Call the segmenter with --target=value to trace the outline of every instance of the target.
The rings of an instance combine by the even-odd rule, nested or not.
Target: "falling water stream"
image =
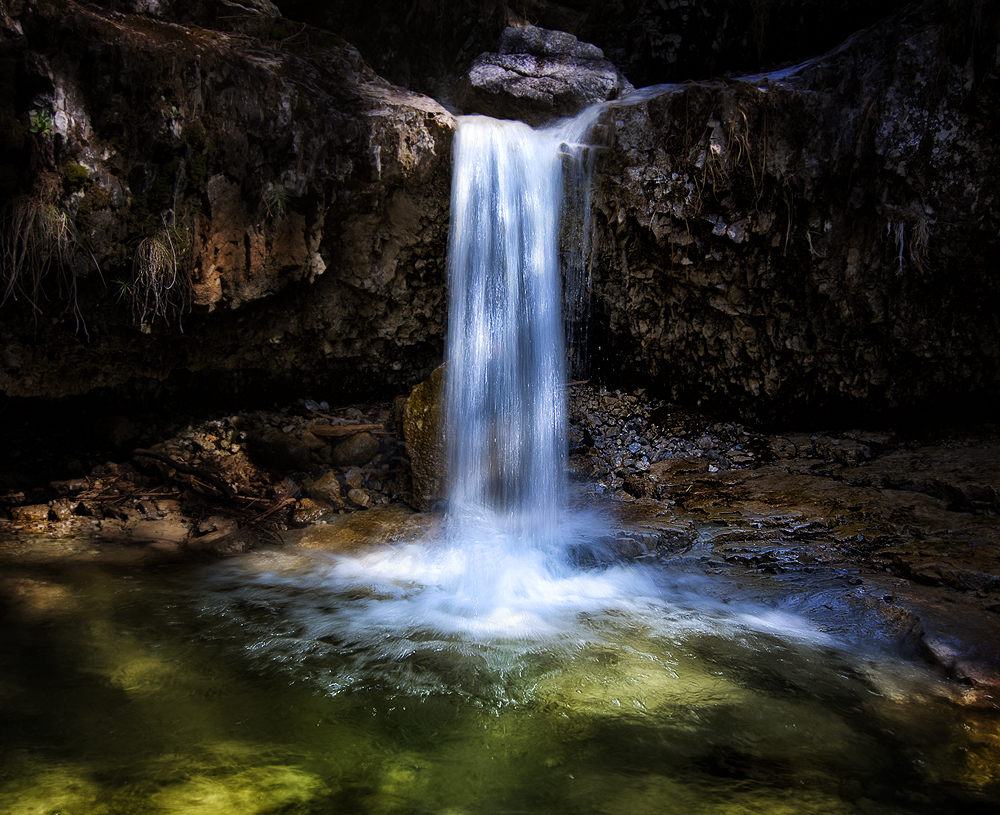
[[[346,554],[282,546],[207,567],[146,568],[108,546],[100,560],[92,543],[40,539],[0,552],[5,577],[36,597],[30,612],[0,630],[0,813],[97,813],[658,813],[928,813],[993,811],[998,801],[997,719],[955,706],[950,688],[919,666],[883,650],[835,637],[821,619],[806,620],[772,596],[766,603],[726,578],[708,578],[694,562],[632,561],[615,554],[612,519],[574,500],[565,478],[567,346],[559,246],[567,181],[585,176],[587,117],[540,132],[516,122],[466,117],[456,135],[449,271],[450,303],[445,432],[449,455],[449,501],[441,533]]]

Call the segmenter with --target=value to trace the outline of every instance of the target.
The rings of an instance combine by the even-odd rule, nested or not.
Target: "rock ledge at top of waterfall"
[[[590,104],[615,98],[631,90],[632,86],[611,62],[605,59],[602,50],[563,31],[552,31],[531,26],[507,27],[502,36],[498,52],[480,54],[457,89],[457,99],[467,112],[484,114],[499,118],[520,119],[532,125],[538,125],[557,118],[574,115]]]

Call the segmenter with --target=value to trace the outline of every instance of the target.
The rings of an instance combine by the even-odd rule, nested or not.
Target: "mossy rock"
[[[65,190],[70,193],[78,191],[83,188],[89,178],[89,171],[83,166],[76,163],[67,163],[62,170],[63,181]]]
[[[437,367],[428,379],[416,386],[411,393],[403,409],[402,424],[403,437],[410,460],[414,505],[421,510],[430,509],[444,498],[447,458],[443,431],[445,366]]]

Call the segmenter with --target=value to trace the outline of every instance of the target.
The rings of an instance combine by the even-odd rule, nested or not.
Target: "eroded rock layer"
[[[427,372],[439,361],[444,318],[443,279],[453,117],[434,101],[390,85],[374,75],[353,48],[334,34],[240,8],[213,29],[59,2],[25,4],[16,19],[8,13],[3,44],[4,150],[0,175],[5,186],[4,343],[0,389],[9,395],[53,397],[192,374],[199,387],[228,387],[254,379],[284,386],[310,381],[340,383],[345,391],[370,389]]]
[[[792,69],[743,79],[648,88],[637,103],[612,107],[607,118],[609,150],[601,162],[595,255],[596,299],[604,327],[592,331],[609,372],[629,368],[641,382],[667,389],[676,398],[741,406],[749,414],[778,416],[818,409],[892,409],[994,394],[1000,381],[1000,277],[997,273],[1000,225],[992,179],[1000,178],[1000,152],[995,139],[998,67],[996,54],[982,64],[952,52],[956,32],[942,9],[934,7],[858,35],[830,55]]]

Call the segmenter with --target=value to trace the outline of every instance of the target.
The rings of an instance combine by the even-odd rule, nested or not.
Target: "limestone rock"
[[[986,77],[1000,76],[1000,58],[991,52],[978,75],[966,57],[950,53],[958,31],[945,6],[925,5],[859,34],[831,54],[772,74],[651,88],[614,105],[606,115],[614,147],[599,160],[594,296],[601,319],[589,329],[602,337],[602,357],[593,372],[614,382],[626,367],[678,401],[736,408],[748,416],[846,424],[866,412],[953,403],[974,394],[985,408],[995,401],[1000,385],[1000,281],[995,272],[1000,243],[1000,210],[979,203],[987,193],[982,180],[1000,177],[995,90]],[[966,101],[981,77],[976,105]]]
[[[403,437],[410,460],[414,506],[420,509],[429,509],[444,497],[447,458],[443,436],[445,371],[445,366],[439,366],[429,378],[414,388],[403,409],[402,426]]]
[[[600,49],[565,32],[545,30],[532,26],[506,28],[498,52],[483,54],[474,62],[459,91],[459,102],[466,110],[501,118],[520,119],[534,125],[574,114],[591,104],[614,98],[631,87],[612,64],[604,58]]]
[[[176,3],[141,4],[151,15],[28,1],[22,5],[32,24],[4,42],[0,99],[13,136],[0,158],[1,197],[44,195],[75,224],[80,239],[70,244],[72,281],[51,274],[37,299],[48,328],[39,333],[31,302],[6,298],[0,323],[0,390],[9,395],[55,398],[142,380],[167,393],[180,387],[210,396],[255,382],[298,387],[305,379],[349,394],[374,380],[408,386],[439,363],[444,327],[444,268],[454,117],[435,101],[391,85],[373,74],[355,49],[330,32],[288,23],[248,9],[189,14]],[[139,238],[159,241],[177,261],[177,286],[149,292],[134,274],[133,258]],[[160,298],[163,310],[139,314],[147,297]]]

